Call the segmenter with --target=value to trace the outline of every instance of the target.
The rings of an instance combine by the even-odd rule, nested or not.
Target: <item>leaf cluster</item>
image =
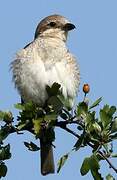
[[[82,176],[86,175],[89,171],[90,171],[94,179],[99,179],[99,180],[103,179],[99,171],[100,169],[100,161],[110,157],[116,157],[116,154],[113,154],[113,148],[112,143],[117,137],[117,128],[116,107],[114,106],[104,105],[104,107],[99,110],[99,116],[96,116],[97,112],[96,114],[95,108],[99,105],[102,100],[102,98],[98,98],[93,104],[89,104],[84,100],[77,105],[77,108],[75,112],[75,117],[72,121],[76,123],[78,131],[80,131],[80,134],[72,150],[77,152],[80,148],[84,148],[89,145],[92,149],[92,154],[90,157],[86,157],[83,162],[80,171]],[[60,158],[58,165],[58,173],[62,167],[65,163],[68,158],[69,152],[66,157],[66,155]]]
[[[42,108],[32,102],[24,103],[26,104],[19,103],[14,106],[19,110],[19,112],[16,125],[13,121],[14,117],[10,111],[6,112],[0,111],[1,128],[0,131],[0,178],[5,176],[7,172],[7,168],[4,161],[11,158],[10,145],[5,145],[5,139],[12,133],[22,134],[22,132],[27,131],[33,134],[36,139],[43,139],[44,142],[53,144],[53,142],[55,139],[55,128],[58,127],[75,136],[76,141],[71,151],[62,156],[58,162],[57,174],[61,169],[64,165],[66,161],[73,152],[78,152],[78,150],[88,147],[92,148],[92,152],[89,157],[85,157],[81,166],[80,171],[82,176],[86,175],[90,171],[94,179],[102,180],[103,178],[99,171],[100,169],[100,161],[105,160],[113,170],[117,173],[117,170],[108,159],[112,157],[116,159],[117,155],[115,152],[112,145],[113,141],[117,139],[117,124],[116,107],[114,106],[105,105],[100,109],[98,114],[96,107],[100,105],[102,98],[98,98],[93,104],[86,100],[86,94],[82,102],[79,102],[76,108],[70,111],[70,107],[69,100],[64,98],[61,93],[61,86],[55,82],[51,87],[47,86],[46,88],[48,96],[46,102]],[[25,147],[30,151],[38,151],[41,149],[35,143],[31,142],[24,142]],[[110,174],[105,178],[108,180],[114,179]],[[76,125],[76,130],[74,130],[72,124]]]

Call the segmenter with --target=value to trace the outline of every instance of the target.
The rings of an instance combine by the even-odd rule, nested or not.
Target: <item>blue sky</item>
[[[71,0],[58,0],[54,1],[40,0],[22,0],[18,1],[14,0],[9,1],[5,0],[0,2],[0,42],[1,46],[0,51],[0,60],[1,64],[0,73],[1,90],[0,97],[1,101],[0,105],[0,109],[5,110],[11,110],[16,116],[17,112],[12,105],[19,102],[20,98],[11,81],[11,74],[9,71],[9,63],[13,60],[15,53],[33,39],[34,32],[37,24],[44,17],[55,13],[60,14],[68,18],[76,25],[77,29],[71,32],[68,41],[68,46],[70,50],[77,58],[80,65],[81,77],[81,82],[79,95],[77,101],[83,98],[82,87],[83,83],[89,83],[91,87],[89,97],[92,101],[101,96],[103,96],[103,103],[108,103],[111,105],[117,105],[116,94],[117,96],[117,85],[116,81],[117,73],[116,68],[117,70],[117,0],[100,0],[96,1],[92,0],[84,1],[86,0],[79,0],[75,1]],[[90,155],[90,149],[82,150],[71,155],[68,161],[62,170],[59,175],[50,175],[46,177],[42,177],[40,173],[39,156],[38,152],[34,153],[27,151],[23,144],[23,141],[28,141],[33,140],[35,141],[31,134],[26,133],[18,136],[12,135],[8,138],[6,143],[10,141],[12,148],[12,159],[7,162],[9,168],[7,176],[4,180],[10,179],[17,180],[22,180],[26,179],[31,180],[46,179],[50,180],[75,179],[81,179],[85,180],[93,178],[89,174],[82,178],[79,171],[84,156]],[[61,130],[56,129],[56,139],[55,160],[57,161],[59,157],[71,149],[75,141],[74,137],[67,135]],[[111,171],[108,169],[108,165],[104,163],[102,173],[104,175]]]

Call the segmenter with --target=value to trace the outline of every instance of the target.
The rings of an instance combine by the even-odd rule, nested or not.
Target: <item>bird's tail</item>
[[[41,174],[44,175],[51,174],[55,172],[54,160],[53,153],[53,149],[52,144],[48,143],[44,143],[41,139],[40,141],[40,146],[41,150],[40,148],[41,163]]]

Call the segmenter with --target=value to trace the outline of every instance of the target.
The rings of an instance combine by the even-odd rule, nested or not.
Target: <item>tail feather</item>
[[[41,141],[40,140],[40,145],[41,151],[40,149],[41,163],[41,173],[42,175],[53,174],[55,171],[54,160],[53,153],[53,149],[52,145],[48,143],[49,144],[46,144]]]

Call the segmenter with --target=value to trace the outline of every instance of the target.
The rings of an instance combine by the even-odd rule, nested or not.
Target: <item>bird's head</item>
[[[43,19],[38,25],[35,32],[35,39],[39,37],[47,37],[58,38],[64,41],[66,41],[67,37],[68,31],[73,30],[75,27],[75,25],[73,24],[68,20],[64,17],[59,15],[53,15],[49,16]]]

